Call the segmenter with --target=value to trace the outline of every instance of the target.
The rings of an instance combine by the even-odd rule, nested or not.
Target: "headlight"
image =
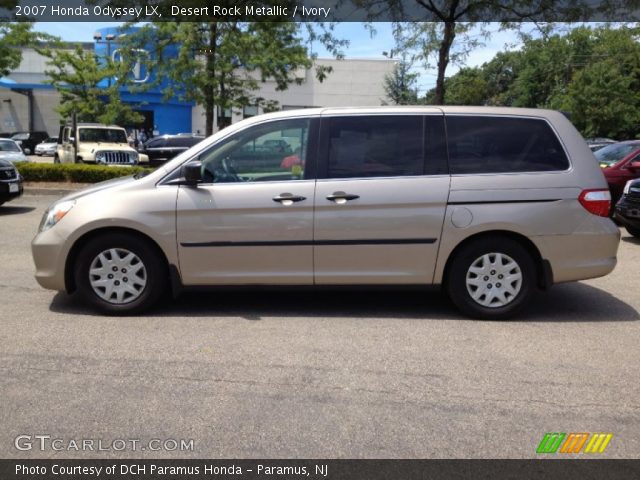
[[[634,179],[627,181],[623,190],[623,194],[626,195],[629,193],[630,187],[632,183],[633,183],[635,179]]]
[[[129,152],[129,157],[131,162],[133,163],[137,163],[139,159],[139,154],[136,152]]]
[[[105,153],[103,152],[97,152],[95,155],[95,159],[96,163],[106,163],[105,157]]]
[[[75,204],[75,200],[70,200],[57,203],[49,207],[43,216],[42,220],[40,224],[39,231],[43,232],[49,229],[58,223],[72,208]]]

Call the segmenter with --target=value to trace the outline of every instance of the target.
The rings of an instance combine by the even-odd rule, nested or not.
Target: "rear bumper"
[[[532,238],[539,250],[543,259],[547,260],[551,266],[554,283],[559,283],[599,277],[607,275],[615,268],[617,261],[616,257],[620,239],[620,232],[617,226],[608,218],[595,217],[589,228],[569,235],[559,235],[537,236]],[[593,228],[594,224],[598,227]]]

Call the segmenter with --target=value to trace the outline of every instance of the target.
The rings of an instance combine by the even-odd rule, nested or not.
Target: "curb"
[[[38,182],[25,182],[24,187],[24,195],[51,195],[62,196],[91,186],[91,184],[64,184],[60,186],[56,186],[54,181],[45,185],[39,185]]]
[[[34,187],[24,187],[24,195],[54,195],[59,196],[66,195],[76,191],[80,189],[47,188]]]

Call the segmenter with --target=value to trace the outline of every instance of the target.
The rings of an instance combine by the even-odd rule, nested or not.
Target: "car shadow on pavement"
[[[28,213],[36,209],[36,207],[8,206],[0,206],[0,215],[13,215],[25,213]]]
[[[166,302],[144,315],[151,317],[225,317],[234,316],[251,321],[259,321],[266,317],[308,317],[315,318],[330,317],[375,318],[440,320],[447,319],[467,320],[437,288],[426,290],[399,290],[395,289],[355,290],[265,290],[261,289],[221,290],[182,293],[176,300]],[[602,322],[635,321],[640,320],[640,314],[633,307],[605,291],[583,283],[569,283],[555,286],[545,293],[536,293],[530,305],[512,321],[577,322]],[[50,306],[51,312],[99,316],[96,312],[73,297],[60,292],[54,298]]]
[[[626,242],[631,244],[640,245],[640,238],[638,238],[631,236],[621,237],[621,241]]]

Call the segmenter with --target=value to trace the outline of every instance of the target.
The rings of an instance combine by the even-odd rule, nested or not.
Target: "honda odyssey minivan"
[[[441,285],[461,312],[476,318],[509,318],[526,305],[535,290],[549,288],[552,284],[603,276],[614,270],[620,233],[608,216],[611,198],[603,174],[582,137],[562,113],[544,110],[477,107],[385,107],[309,109],[262,115],[232,125],[195,146],[147,176],[133,176],[99,184],[59,200],[47,209],[32,245],[37,280],[44,288],[73,292],[105,314],[134,314],[146,310],[171,291],[175,296],[184,289],[233,285],[334,285]]]

